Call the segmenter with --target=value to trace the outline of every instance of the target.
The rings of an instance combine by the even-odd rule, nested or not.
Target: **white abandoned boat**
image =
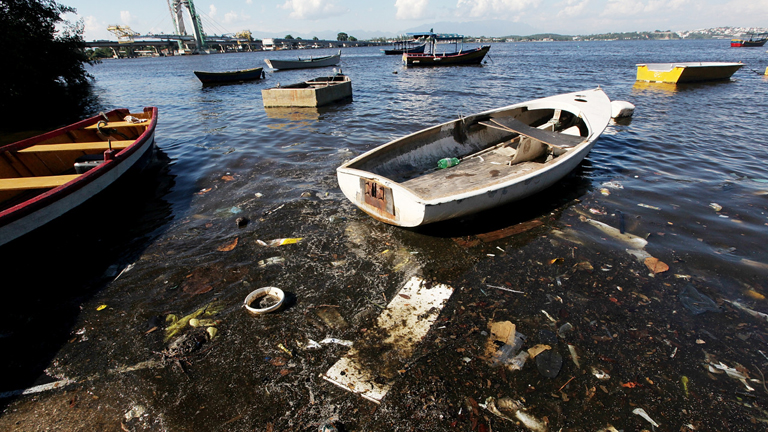
[[[586,156],[611,119],[611,102],[601,88],[538,99],[484,112],[434,126],[395,140],[363,154],[337,168],[338,183],[345,196],[361,209],[376,219],[396,226],[413,227],[467,215],[521,199],[546,189],[571,172]],[[450,163],[460,163],[445,169],[438,169],[438,160],[454,158]]]

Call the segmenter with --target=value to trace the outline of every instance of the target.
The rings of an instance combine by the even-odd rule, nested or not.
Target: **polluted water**
[[[276,83],[303,82],[306,71],[267,72],[266,80],[202,88],[191,70],[242,70],[273,56],[296,56],[288,51],[110,60],[89,67],[104,104],[134,108],[158,104],[157,147],[167,155],[164,166],[144,185],[133,184],[95,207],[2,252],[6,307],[1,324],[0,430],[423,431],[764,431],[768,422],[768,396],[764,375],[768,370],[768,278],[766,176],[768,130],[753,125],[768,104],[761,91],[765,78],[741,68],[730,81],[673,86],[636,82],[634,65],[658,57],[724,58],[758,66],[766,52],[727,48],[727,40],[605,41],[492,44],[488,63],[475,67],[407,68],[375,47],[343,48],[344,72],[354,80],[354,100],[318,109],[264,110],[258,91]],[[608,126],[580,167],[545,191],[509,206],[418,229],[394,228],[362,213],[339,191],[335,171],[342,163],[392,139],[475,112],[548,95],[593,88],[599,84],[613,100],[630,100],[637,108],[631,121]],[[265,286],[283,291],[281,308],[254,315],[243,306],[248,295]],[[98,209],[109,209],[109,217],[94,217]],[[150,77],[139,87],[132,77]]]

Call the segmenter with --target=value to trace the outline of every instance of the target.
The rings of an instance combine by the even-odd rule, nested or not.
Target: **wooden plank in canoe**
[[[0,154],[0,156],[5,160],[2,162],[6,163],[13,169],[21,176],[32,176],[36,175],[11,152],[4,152]]]
[[[485,122],[477,122],[481,125],[509,131],[530,137],[552,146],[563,148],[569,148],[574,147],[584,141],[586,137],[580,137],[553,132],[532,127],[520,121],[510,117],[504,117],[506,118],[490,119],[491,123]]]
[[[17,153],[55,152],[64,151],[105,151],[109,149],[109,144],[105,141],[100,142],[88,142],[74,143],[52,144],[41,144],[32,146],[22,150]],[[117,140],[112,142],[112,148],[118,150],[124,149],[131,145],[134,141],[132,140]]]
[[[106,124],[103,124],[99,127],[104,128],[114,128],[137,127],[142,127],[146,128],[150,123],[150,121],[139,123],[132,123],[124,121],[112,121]],[[83,129],[87,130],[96,130],[98,122]]]
[[[479,157],[464,159],[459,165],[446,169],[433,171],[402,182],[400,184],[425,199],[431,199],[449,196],[461,193],[465,193],[480,188],[485,187],[490,183],[502,182],[531,173],[541,168],[543,164],[536,162],[522,162],[512,166],[508,165],[509,157],[505,155],[492,152]]]
[[[80,176],[80,174],[73,174],[69,175],[44,176],[32,177],[5,178],[0,179],[0,191],[20,190],[39,189],[47,189],[54,188],[69,182]]]

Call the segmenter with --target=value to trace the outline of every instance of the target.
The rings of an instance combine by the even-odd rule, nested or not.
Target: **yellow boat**
[[[637,64],[637,81],[668,83],[685,83],[718,80],[728,80],[739,69],[744,65],[740,63],[715,62],[681,62],[677,63],[659,63]]]

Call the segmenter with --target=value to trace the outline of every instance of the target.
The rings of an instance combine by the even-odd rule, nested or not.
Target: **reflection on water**
[[[673,94],[678,91],[678,85],[673,83],[660,83],[641,81],[635,81],[635,82],[632,88],[633,90],[633,95],[641,96],[643,92],[658,92],[664,94]]]
[[[314,120],[318,120],[320,117],[320,111],[316,108],[304,108],[282,107],[273,107],[269,108],[265,108],[265,112],[268,118],[275,119],[283,119],[293,121]]]
[[[7,308],[0,326],[0,351],[15,354],[4,356],[0,361],[4,374],[1,382],[3,390],[27,387],[38,379],[51,360],[71,336],[83,304],[138,257],[152,241],[162,236],[172,217],[171,206],[166,197],[175,184],[174,176],[170,171],[170,158],[160,149],[151,164],[140,173],[129,173],[101,194],[43,227],[0,248],[0,272],[6,276],[3,286],[3,293]]]

